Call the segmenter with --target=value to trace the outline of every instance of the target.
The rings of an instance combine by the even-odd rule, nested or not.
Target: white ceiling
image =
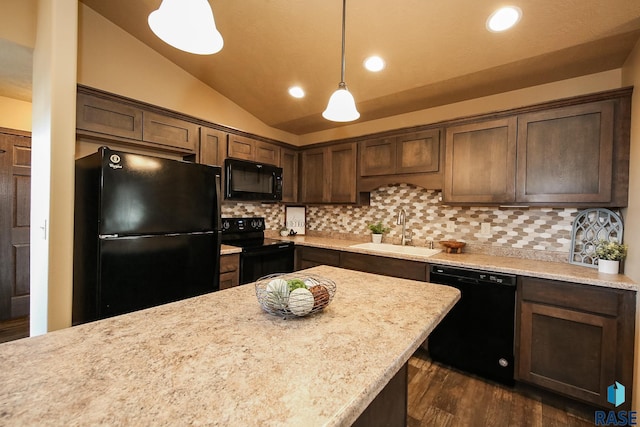
[[[640,0],[515,0],[511,3],[523,9],[523,17],[515,28],[504,33],[490,33],[485,28],[486,18],[502,3],[494,0],[348,0],[346,24],[346,82],[355,99],[363,121],[370,120],[520,88],[621,67],[640,37]],[[322,119],[321,113],[340,80],[341,28],[342,1],[335,0],[210,0],[218,28],[226,42],[223,51],[211,56],[191,55],[172,48],[155,37],[146,24],[148,14],[159,6],[162,0],[81,0],[87,5],[269,125],[296,134],[303,134],[341,125]],[[386,60],[387,68],[376,75],[363,69],[362,62],[370,54],[378,54]],[[286,91],[293,83],[302,86],[308,94],[304,99],[293,99]],[[5,52],[5,46],[0,46],[0,62],[16,52]]]

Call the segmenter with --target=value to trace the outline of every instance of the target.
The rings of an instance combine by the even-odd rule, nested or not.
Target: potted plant
[[[598,258],[598,271],[602,273],[613,274],[618,274],[620,261],[626,257],[627,251],[627,245],[621,244],[615,241],[600,240],[597,245],[596,250],[596,254]]]
[[[372,242],[375,243],[381,243],[382,239],[382,235],[390,230],[390,228],[384,226],[382,222],[380,221],[374,224],[369,224],[368,227],[372,232]]]

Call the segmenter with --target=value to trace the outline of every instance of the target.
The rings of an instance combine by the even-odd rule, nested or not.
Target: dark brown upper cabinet
[[[219,130],[206,127],[200,127],[200,140],[199,163],[216,166],[220,166],[224,168],[224,160],[226,157],[226,148],[227,134]]]
[[[448,203],[509,204],[515,201],[516,132],[517,124],[515,117],[493,120],[446,128],[446,157],[443,193],[443,202]]]
[[[413,184],[427,188],[441,189],[441,151],[440,128],[418,132],[414,132],[401,135],[368,140],[360,142],[359,167],[359,186],[364,191],[370,191],[383,185],[403,182]]]
[[[510,115],[506,113],[494,114],[494,118],[448,127],[446,133],[446,147],[443,198],[444,203],[465,205],[572,206],[582,207],[599,206],[621,207],[627,205],[629,160],[630,90],[618,91],[521,108]]]
[[[301,179],[300,202],[305,203],[358,203],[358,197],[356,189],[356,167],[357,143],[343,143],[306,149],[301,152]]]
[[[79,135],[100,140],[124,142],[133,145],[152,147],[160,150],[185,154],[196,154],[198,143],[198,133],[199,127],[194,123],[174,117],[138,107],[116,97],[110,98],[86,93],[78,93],[77,102],[76,127]]]
[[[283,170],[283,185],[282,202],[298,202],[298,171],[299,155],[297,151],[291,149],[281,148],[281,155],[280,166]]]
[[[280,152],[281,148],[277,145],[262,141],[242,136],[229,134],[228,141],[228,157],[246,160],[280,166]]]
[[[614,125],[613,124],[614,106],[612,100],[521,115],[518,119],[518,129],[517,148],[518,154],[516,200],[523,202],[559,203],[572,202],[607,203],[611,201],[612,182]]]

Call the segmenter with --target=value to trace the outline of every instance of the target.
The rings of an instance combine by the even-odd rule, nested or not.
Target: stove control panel
[[[250,217],[248,218],[222,218],[221,226],[223,233],[232,232],[236,233],[241,232],[265,231],[265,219],[262,217]]]

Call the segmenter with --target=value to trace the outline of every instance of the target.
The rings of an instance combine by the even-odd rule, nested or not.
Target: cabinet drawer
[[[523,301],[529,301],[564,307],[568,307],[572,309],[611,316],[617,316],[619,308],[619,293],[614,290],[585,285],[575,284],[536,278],[522,277],[521,297]]]
[[[389,276],[421,281],[426,281],[426,276],[427,264],[417,261],[413,261],[362,254],[343,252],[341,259],[341,263],[340,267],[360,271]]]
[[[303,247],[301,251],[301,261],[305,261],[314,262],[318,264],[330,265],[338,267],[340,263],[340,252],[338,251],[331,250],[319,248]]]
[[[225,255],[221,256],[220,261],[220,273],[224,273],[236,271],[238,270],[239,262],[239,254],[233,254],[229,255]]]

